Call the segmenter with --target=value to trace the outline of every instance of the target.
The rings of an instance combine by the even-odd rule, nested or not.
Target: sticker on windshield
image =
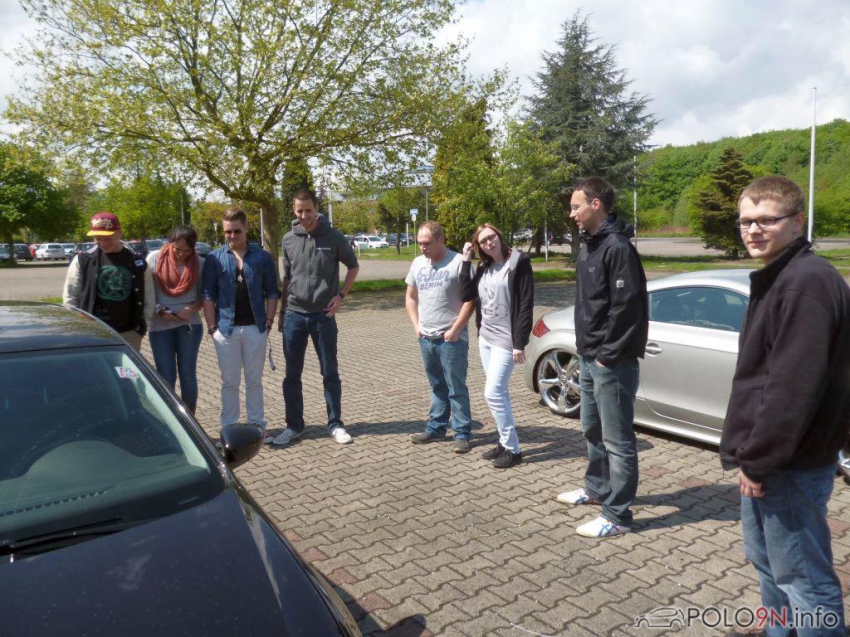
[[[120,378],[131,379],[136,379],[139,377],[137,372],[133,369],[128,367],[116,367],[116,372]]]

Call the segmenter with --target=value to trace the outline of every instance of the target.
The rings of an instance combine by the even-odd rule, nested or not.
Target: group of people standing
[[[827,505],[833,486],[836,454],[846,441],[850,424],[850,288],[829,262],[815,256],[802,233],[805,201],[800,187],[784,177],[762,177],[741,193],[736,224],[749,254],[765,266],[752,274],[750,302],[740,336],[738,361],[720,447],[723,467],[738,469],[745,552],[759,573],[763,603],[778,617],[804,617],[797,626],[769,624],[764,635],[828,635],[845,633],[841,585],[833,567]],[[319,214],[315,193],[305,189],[295,195],[293,228],[283,238],[283,281],[269,253],[247,242],[247,218],[242,210],[229,209],[222,218],[226,244],[202,260],[195,252],[196,233],[188,226],[177,227],[164,248],[142,260],[121,243],[121,223],[111,212],[94,215],[89,233],[98,246],[77,256],[69,267],[63,300],[110,323],[137,350],[148,328],[157,370],[173,387],[179,375],[183,401],[194,413],[198,393],[195,369],[203,330],[198,312],[202,308],[221,371],[221,425],[239,422],[239,386],[245,373],[247,421],[265,429],[262,378],[268,336],[277,315],[284,342],[286,430],[265,442],[284,447],[301,437],[305,428],[301,379],[308,340],[312,339],[323,379],[329,435],[342,445],[353,441],[342,423],[336,316],[357,276],[358,263],[350,243]],[[475,315],[487,401],[500,441],[481,456],[503,470],[523,462],[508,389],[513,366],[523,363],[531,329],[534,300],[533,274],[529,256],[509,247],[498,227],[482,223],[460,254],[448,248],[441,225],[428,220],[419,227],[417,241],[421,251],[408,272],[405,302],[432,394],[425,430],[410,437],[418,445],[444,440],[451,426],[454,454],[469,452],[472,420],[467,382],[469,321]],[[615,192],[605,180],[593,176],[575,184],[569,210],[581,233],[575,312],[576,345],[580,360],[581,422],[589,457],[583,486],[557,495],[557,501],[573,506],[599,505],[601,514],[575,529],[583,537],[607,538],[631,532],[639,472],[633,415],[640,374],[638,360],[645,355],[650,317],[646,277],[626,226],[613,212]],[[340,288],[339,263],[348,269]]]

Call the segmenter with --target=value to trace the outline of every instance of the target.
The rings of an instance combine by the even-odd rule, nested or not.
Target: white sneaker
[[[559,494],[556,499],[559,502],[566,504],[576,505],[589,504],[600,504],[599,500],[594,497],[589,496],[586,492],[584,488],[581,488],[576,490]]]
[[[293,430],[288,428],[276,437],[269,436],[265,438],[264,443],[276,446],[284,446],[297,439],[302,436],[302,432],[296,432]]]
[[[630,527],[621,526],[609,521],[605,517],[601,516],[580,526],[575,530],[578,534],[585,537],[600,538],[606,538],[627,533],[631,531]]]
[[[346,431],[344,427],[338,426],[333,431],[331,435],[337,443],[342,444],[347,444],[352,442],[352,438]]]

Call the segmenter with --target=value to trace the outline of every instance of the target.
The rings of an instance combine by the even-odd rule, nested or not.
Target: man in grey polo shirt
[[[422,255],[415,259],[407,276],[406,310],[414,327],[431,390],[431,406],[425,431],[411,436],[411,440],[415,445],[444,440],[450,420],[454,433],[453,452],[466,453],[470,450],[471,422],[469,393],[466,383],[468,360],[468,321],[474,311],[474,302],[464,297],[460,276],[463,259],[461,255],[447,248],[442,227],[437,222],[427,221],[420,226],[417,239]]]

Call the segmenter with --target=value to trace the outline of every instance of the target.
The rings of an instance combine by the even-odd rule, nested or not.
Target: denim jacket
[[[226,337],[232,336],[236,296],[236,279],[237,261],[230,248],[226,245],[210,253],[204,263],[202,278],[202,295],[205,300],[216,301],[215,314],[219,331]],[[266,299],[276,299],[281,297],[278,273],[272,257],[268,252],[250,244],[243,260],[243,271],[246,278],[251,307],[258,328],[261,333],[266,330]]]

